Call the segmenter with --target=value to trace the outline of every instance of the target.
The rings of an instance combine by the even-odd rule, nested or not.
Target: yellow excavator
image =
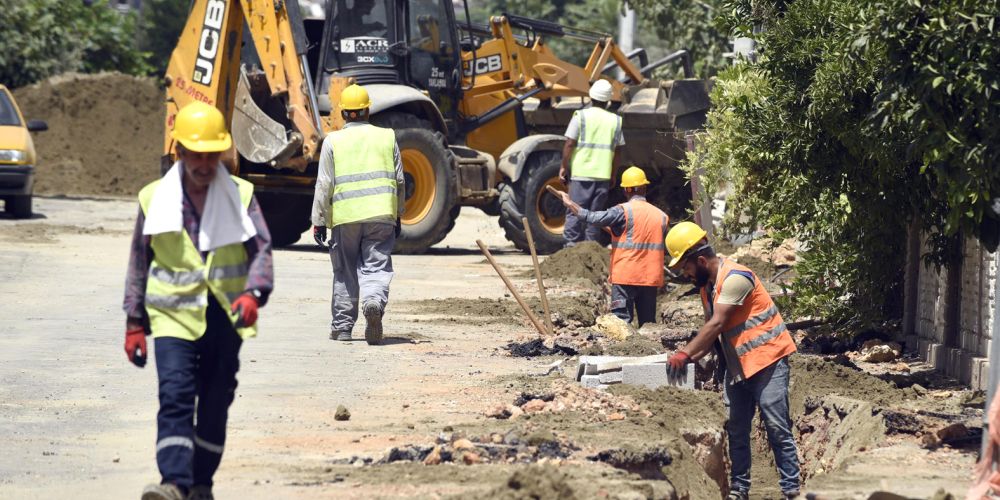
[[[642,48],[625,55],[608,35],[509,14],[490,17],[487,25],[472,24],[465,4],[465,20],[457,20],[452,0],[326,0],[322,18],[305,16],[297,0],[195,0],[166,72],[166,131],[170,130],[178,109],[196,99],[219,107],[231,122],[234,147],[224,158],[231,171],[253,183],[276,246],[293,244],[308,227],[320,146],[326,134],[344,125],[336,108],[341,89],[354,82],[365,86],[373,100],[371,122],[395,129],[406,176],[406,200],[397,252],[420,253],[442,240],[453,226],[462,206],[475,206],[498,216],[506,237],[522,250],[528,249],[522,217],[526,218],[541,254],[560,249],[565,210],[545,186],[563,189],[558,173],[564,131],[574,111],[586,105],[589,86],[601,77],[613,83],[615,109],[622,114],[626,145],[622,161],[643,166],[653,183],[651,200],[677,216],[689,206],[690,192],[677,164],[685,149],[685,132],[702,128],[709,103],[705,82],[692,78],[690,60],[683,50],[651,63]],[[568,63],[552,52],[547,42],[556,37],[594,45],[585,66]],[[686,78],[662,82],[648,77],[655,68],[674,62],[682,62]],[[167,133],[161,169],[173,163],[175,145]],[[608,76],[618,69],[621,79]]]

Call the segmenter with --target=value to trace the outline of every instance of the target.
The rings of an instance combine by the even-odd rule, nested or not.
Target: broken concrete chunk
[[[668,371],[668,365],[664,363],[654,363],[650,364],[629,364],[622,366],[622,384],[643,386],[650,389],[666,386],[670,386],[687,389],[694,389],[695,372],[693,364],[687,364],[683,376],[671,377]]]
[[[336,421],[346,421],[350,419],[351,415],[349,411],[346,407],[342,405],[338,405],[334,417]]]

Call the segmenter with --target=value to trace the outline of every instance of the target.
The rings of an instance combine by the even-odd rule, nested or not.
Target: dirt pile
[[[609,393],[586,388],[574,382],[563,379],[556,379],[546,390],[525,391],[520,393],[511,404],[499,404],[485,412],[488,417],[500,419],[516,419],[526,414],[545,413],[582,412],[581,418],[590,418],[593,422],[625,420],[630,415],[650,417],[651,413],[643,410],[631,396],[618,396]]]
[[[515,428],[503,433],[495,432],[487,435],[466,437],[462,432],[444,432],[439,435],[434,446],[410,445],[391,448],[382,459],[373,463],[379,465],[402,461],[421,462],[425,465],[437,465],[448,463],[471,465],[482,464],[509,464],[516,463],[529,464],[563,460],[579,449],[564,436],[541,433],[524,436]]]
[[[47,132],[32,134],[38,156],[35,192],[41,194],[134,196],[143,185],[158,177],[164,127],[163,94],[154,80],[113,73],[92,74],[66,74],[53,77],[45,81],[15,90],[14,95],[24,115],[29,119],[45,120],[50,128]]]
[[[573,500],[579,498],[570,483],[570,477],[564,472],[555,467],[547,466],[534,466],[523,470],[519,470],[513,473],[504,485],[500,486],[486,494],[477,498],[496,500],[544,499],[555,498]]]
[[[563,249],[547,257],[540,265],[541,271],[545,279],[557,279],[578,278],[587,280],[594,284],[601,284],[607,280],[609,271],[610,255],[610,250],[595,242],[584,242],[571,247]]]

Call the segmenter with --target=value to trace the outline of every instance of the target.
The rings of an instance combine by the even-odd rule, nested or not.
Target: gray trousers
[[[609,190],[609,181],[569,180],[569,193],[571,200],[585,209],[592,211],[601,211],[606,210]],[[567,210],[563,236],[567,243],[577,243],[583,241],[599,241],[601,231],[600,227],[588,223]]]
[[[646,323],[656,323],[656,303],[658,287],[654,286],[646,286],[611,284],[611,313],[628,323],[632,322],[633,318],[637,319],[639,328]]]
[[[330,240],[330,254],[334,276],[331,309],[332,313],[331,332],[351,332],[358,317],[359,305],[375,300],[384,312],[388,299],[389,286],[393,276],[391,253],[395,241],[394,224],[388,223],[362,222],[335,226],[332,230]]]

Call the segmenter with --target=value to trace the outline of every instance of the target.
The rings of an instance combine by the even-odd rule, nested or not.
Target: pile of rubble
[[[556,413],[569,411],[584,412],[597,421],[609,421],[624,420],[631,415],[653,416],[650,412],[642,409],[634,399],[628,396],[619,396],[587,388],[564,379],[552,381],[551,390],[544,393],[536,394],[522,392],[512,404],[499,404],[486,411],[485,415],[491,418],[502,419],[516,419],[526,414],[541,413]]]
[[[466,437],[462,432],[443,432],[438,436],[434,445],[409,445],[391,448],[381,459],[374,461],[362,459],[362,465],[373,463],[377,465],[403,461],[408,462],[420,462],[426,465],[437,465],[445,463],[452,463],[469,465],[482,464],[544,463],[550,462],[557,463],[567,458],[574,452],[580,450],[564,435],[538,432],[525,436],[517,429],[512,429],[504,433],[492,433],[488,435]]]

